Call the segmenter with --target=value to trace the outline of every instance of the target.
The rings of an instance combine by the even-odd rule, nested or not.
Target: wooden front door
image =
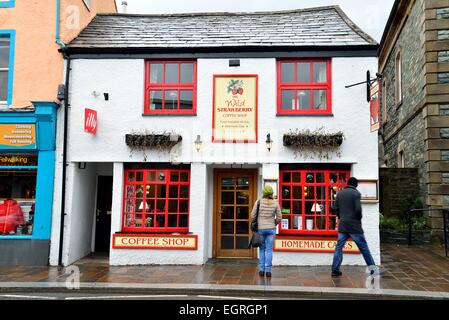
[[[251,170],[215,170],[214,194],[214,228],[214,257],[221,258],[256,258],[256,250],[247,248],[251,235],[250,224],[251,226],[251,211],[256,200],[256,185],[257,171]]]

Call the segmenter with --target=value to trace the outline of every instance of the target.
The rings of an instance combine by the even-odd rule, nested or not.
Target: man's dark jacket
[[[338,231],[341,233],[347,233],[362,234],[364,233],[362,227],[361,221],[362,217],[361,196],[360,192],[353,186],[349,186],[344,189],[338,192],[336,200],[333,206],[334,211],[340,219]]]

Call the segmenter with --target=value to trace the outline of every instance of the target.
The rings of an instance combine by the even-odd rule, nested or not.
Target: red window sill
[[[141,115],[143,116],[195,116],[197,115],[196,111],[190,111],[188,112],[146,112]]]
[[[289,116],[293,115],[306,116],[311,115],[309,116],[324,115],[329,116],[333,116],[333,114],[331,110],[315,111],[282,111],[278,110],[277,112],[277,116]]]
[[[323,235],[327,235],[325,236],[334,235],[338,235],[338,231],[334,230],[315,230],[307,231],[289,230],[280,230],[278,235],[281,236],[296,236],[294,235],[301,236],[307,236],[314,235],[312,236]]]
[[[170,229],[162,228],[123,228],[122,233],[124,232],[129,233],[134,233],[155,234],[164,234],[181,233],[185,233],[185,234],[189,233],[189,229],[187,228],[174,228]]]
[[[297,116],[308,117],[334,117],[334,114],[331,112],[310,113],[289,112],[277,112],[276,116],[279,117]]]

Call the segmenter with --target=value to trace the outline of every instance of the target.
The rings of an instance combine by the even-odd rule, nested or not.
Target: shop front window
[[[278,114],[294,115],[295,114],[331,114],[331,59],[301,59],[299,60],[282,60],[278,61],[278,106],[277,110]]]
[[[282,222],[280,228],[280,233],[291,234],[337,234],[338,220],[331,208],[336,199],[337,192],[346,186],[349,178],[349,171],[336,171],[328,170],[324,171],[310,170],[284,170],[280,172],[281,181],[280,185],[281,189],[279,199],[282,212]]]
[[[188,232],[189,228],[190,188],[190,170],[174,170],[170,169],[146,170],[125,170],[125,186],[123,218],[123,231],[151,232]]]
[[[33,235],[34,216],[35,210],[36,184],[37,169],[27,169],[13,170],[2,169],[0,172],[0,236],[8,236]]]

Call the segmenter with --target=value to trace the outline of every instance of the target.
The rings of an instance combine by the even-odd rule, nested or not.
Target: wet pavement
[[[178,284],[246,285],[263,286],[269,285],[280,286],[338,288],[366,288],[366,280],[365,267],[357,266],[342,266],[343,277],[331,278],[329,266],[311,267],[273,267],[273,276],[270,280],[258,277],[257,261],[212,260],[202,266],[108,266],[107,257],[95,255],[84,258],[76,263],[80,271],[80,282],[101,283]],[[449,258],[444,257],[440,252],[444,248],[433,246],[414,246],[382,244],[382,266],[385,271],[380,277],[379,281],[380,289],[387,289],[436,292],[449,292]],[[0,266],[0,282],[65,282],[69,275],[64,269],[60,270],[56,267],[40,267],[18,266],[10,267]]]

